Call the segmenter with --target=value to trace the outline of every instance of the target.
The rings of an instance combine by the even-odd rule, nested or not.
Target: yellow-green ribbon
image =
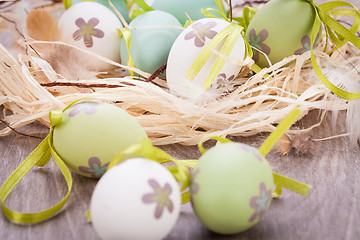
[[[135,3],[141,8],[146,11],[150,11],[155,10],[151,7],[146,3],[144,2],[146,1],[140,0],[133,0],[134,4]]]
[[[265,157],[282,136],[291,126],[297,119],[300,116],[301,112],[298,108],[294,108],[279,124],[276,129],[272,132],[259,149],[259,152]],[[290,178],[284,176],[277,173],[273,172],[274,183],[277,187],[273,193],[273,197],[279,197],[282,192],[282,187],[300,194],[306,196],[311,188],[309,185],[303,183]],[[223,143],[232,142],[229,139],[217,136],[209,136],[211,137],[206,137],[202,139],[198,145],[199,151],[204,154],[206,151],[203,146],[204,142],[210,139],[214,139]],[[185,165],[189,167],[194,167],[195,165],[194,160],[186,160],[189,162],[184,162]]]
[[[189,185],[190,181],[190,177],[189,172],[185,164],[184,165],[182,160],[178,160],[170,155],[164,151],[156,147],[154,147],[149,139],[145,139],[136,144],[132,145],[127,148],[116,156],[110,163],[107,170],[111,169],[113,167],[121,162],[123,158],[127,155],[135,156],[140,156],[147,159],[153,160],[161,164],[171,162],[175,163],[175,166],[168,166],[166,167],[172,174],[175,178],[182,186],[181,191],[185,190]]]
[[[127,62],[127,66],[130,67],[134,68],[136,67],[134,62],[131,56],[130,52],[131,48],[131,44],[132,40],[131,33],[130,29],[126,27],[125,27],[121,29],[118,29],[119,35],[124,38],[125,43],[127,48],[128,53]],[[134,72],[130,70],[129,69],[129,73],[132,77],[134,74]]]
[[[196,77],[202,68],[214,52],[214,51],[223,41],[225,38],[225,42],[223,45],[219,55],[216,60],[207,78],[203,84],[203,89],[208,89],[211,85],[216,79],[224,65],[227,60],[223,57],[228,57],[233,49],[238,39],[243,32],[243,27],[235,23],[231,23],[230,25],[221,31],[217,34],[215,36],[207,45],[201,52],[194,62],[191,66],[186,75],[186,79],[192,80]],[[246,47],[246,51],[250,50]]]
[[[69,9],[67,8],[71,7],[72,3],[72,0],[63,0],[63,2],[65,9]]]
[[[62,159],[58,155],[54,149],[52,139],[54,126],[61,121],[62,113],[57,111],[50,113],[51,129],[49,134],[29,156],[24,160],[8,178],[3,185],[0,191],[0,199],[3,213],[9,220],[15,223],[34,223],[43,221],[60,211],[67,201],[71,192],[72,184],[72,178],[69,170]],[[64,176],[68,187],[68,191],[65,197],[58,203],[54,206],[41,212],[29,213],[25,213],[12,210],[5,205],[6,199],[13,189],[30,170],[35,166],[44,167],[49,162],[51,157],[52,157]]]
[[[321,23],[323,23],[332,42],[336,45],[336,49],[344,45],[348,41],[352,43],[356,47],[360,50],[360,40],[354,33],[359,30],[360,20],[360,13],[358,9],[353,5],[349,3],[342,1],[337,1],[326,3],[319,5],[312,0],[308,0],[313,6],[315,10],[316,15],[311,35],[311,61],[315,72],[318,77],[323,84],[331,91],[335,94],[342,98],[349,100],[353,100],[360,99],[360,93],[354,93],[343,90],[336,86],[327,79],[321,70],[316,60],[313,49],[316,37],[321,28]],[[349,14],[354,16],[354,22],[351,28],[348,29],[331,17],[328,12],[339,13],[342,15],[349,15]],[[334,9],[340,7],[349,7],[352,9],[339,10]]]

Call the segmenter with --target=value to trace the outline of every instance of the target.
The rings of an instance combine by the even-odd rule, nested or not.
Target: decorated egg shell
[[[234,234],[245,230],[256,224],[270,206],[274,184],[272,171],[266,159],[260,154],[258,150],[245,144],[235,143],[226,143],[214,147],[201,156],[197,165],[192,172],[190,189],[193,208],[197,216],[204,225],[211,230],[217,233],[224,234]]]
[[[128,13],[127,5],[125,0],[113,0],[111,1],[114,6],[120,13],[124,18],[127,21],[125,22],[130,22],[130,19]],[[112,6],[110,5],[108,0],[63,0],[64,2],[65,7],[68,8],[73,5],[78,3],[83,2],[90,1],[99,3],[107,7],[111,10],[116,14],[116,13]]]
[[[106,7],[96,2],[82,2],[74,5],[64,12],[62,16],[60,17],[58,25],[62,35],[62,40],[67,43],[100,55],[111,60],[118,62],[120,61],[120,46],[119,35],[117,29],[123,27],[120,21],[114,13]],[[99,70],[109,68],[110,64],[98,60],[97,69]],[[92,56],[89,56],[89,58],[96,58]]]
[[[149,11],[142,14],[135,18],[129,25],[131,33],[131,45],[130,54],[137,68],[143,71],[151,73],[155,72],[159,68],[166,63],[172,44],[181,32],[181,25],[177,19],[172,15],[162,11],[155,10],[153,11]],[[128,51],[123,37],[121,40],[121,59],[123,63],[126,63],[128,58]],[[138,28],[139,29],[132,29],[130,28]],[[167,27],[160,27],[165,26]]]
[[[296,0],[271,0],[258,11],[250,22],[246,34],[246,38],[250,45],[260,50],[265,53],[273,64],[280,61],[284,58],[295,54],[299,55],[309,50],[311,46],[310,38],[315,16],[315,11],[313,7],[308,1]],[[263,54],[254,50],[253,60],[261,67],[265,67],[269,66],[268,62]]]
[[[65,111],[64,111],[61,122],[54,127],[53,136],[53,142],[55,150],[71,170],[84,176],[98,178],[104,174],[110,161],[122,151],[131,145],[138,143],[142,139],[146,139],[147,135],[138,122],[130,115],[121,109],[113,105],[99,102],[85,102],[74,105]]]
[[[180,22],[183,26],[188,19],[187,13],[189,15],[190,19],[194,21],[205,17],[201,14],[201,9],[211,8],[219,11],[218,7],[213,0],[195,0],[197,1],[189,0],[155,0],[151,6],[155,9],[164,11],[170,13],[176,17]]]
[[[176,181],[169,171],[162,165],[154,161],[141,158],[127,160],[111,168],[99,181],[92,195],[90,207],[93,226],[100,237],[105,240],[110,239],[163,239],[171,230],[175,224],[179,216],[181,201],[181,196],[180,189]]]
[[[187,79],[186,75],[188,71],[206,45],[208,44],[215,35],[231,24],[223,19],[209,18],[205,18],[197,21],[190,25],[181,33],[172,46],[167,63],[166,76],[168,87],[173,94],[178,96],[197,101],[206,95],[206,89],[202,86],[209,74],[218,56],[218,53],[213,53],[195,78],[192,80]],[[227,61],[221,70],[216,81],[230,81],[234,79],[240,71],[242,67],[241,65],[236,63],[244,61],[245,55],[245,45],[243,37],[239,36],[232,51],[229,56],[230,61]],[[220,52],[223,45],[223,42],[215,49]]]

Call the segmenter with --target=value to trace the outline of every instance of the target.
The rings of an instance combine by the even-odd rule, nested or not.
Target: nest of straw
[[[345,110],[348,106],[348,102],[332,94],[317,78],[309,61],[310,57],[310,51],[299,56],[291,56],[256,74],[245,68],[237,78],[231,82],[231,91],[224,93],[221,97],[199,104],[195,104],[171,94],[166,85],[166,81],[158,78],[151,82],[143,81],[151,74],[138,71],[142,78],[136,78],[124,75],[122,71],[114,71],[110,73],[97,73],[95,78],[80,80],[69,80],[55,71],[51,64],[40,57],[30,48],[34,41],[25,37],[19,37],[12,21],[8,21],[10,17],[0,18],[0,35],[9,32],[18,38],[14,46],[20,49],[27,50],[14,55],[14,50],[0,40],[0,105],[4,105],[4,119],[13,128],[18,129],[37,120],[49,127],[48,115],[50,111],[61,109],[75,100],[86,97],[91,100],[96,100],[111,103],[127,111],[142,125],[154,144],[159,145],[178,143],[186,145],[193,145],[198,143],[201,138],[209,135],[228,136],[249,136],[264,132],[272,132],[277,124],[297,105],[302,111],[302,118],[312,109],[327,110]],[[349,43],[330,56],[321,51],[325,45],[322,41],[315,52],[319,65],[328,72],[335,68],[344,71],[353,71],[352,67],[360,65],[359,51]],[[8,135],[11,131],[8,126],[0,130],[0,136]],[[25,20],[18,15],[12,15],[18,23]],[[58,11],[64,10],[56,4],[50,7]],[[117,63],[113,63],[119,70],[127,67]],[[44,43],[68,46],[57,42]],[[315,125],[300,131],[309,131]],[[349,61],[354,65],[349,67]]]

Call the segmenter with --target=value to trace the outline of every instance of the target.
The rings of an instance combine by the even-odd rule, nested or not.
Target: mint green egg
[[[98,178],[104,174],[108,166],[110,161],[122,151],[131,145],[135,144],[142,140],[147,138],[146,133],[137,121],[133,117],[123,110],[113,105],[99,102],[85,102],[74,105],[65,111],[64,111],[61,122],[54,127],[53,136],[53,142],[55,150],[71,170],[84,176]],[[129,158],[135,156],[126,156]]]
[[[233,234],[241,232],[251,227],[256,224],[270,206],[274,184],[272,171],[266,159],[260,154],[258,150],[245,144],[235,143],[225,143],[214,147],[201,156],[196,166],[192,171],[190,189],[192,206],[196,215],[205,226],[212,231],[222,234]]]
[[[142,14],[135,18],[129,25],[130,28],[134,28],[138,27],[140,29],[131,29],[131,45],[130,54],[137,68],[148,73],[153,73],[164,64],[167,62],[168,56],[171,48],[178,35],[182,32],[181,25],[177,19],[172,15],[162,11],[155,10],[153,11],[149,11]],[[123,64],[127,64],[128,52],[124,39],[122,36],[120,50],[121,60]],[[148,29],[143,29],[144,27]],[[160,27],[165,26],[167,27]]]
[[[303,0],[271,0],[266,4],[255,14],[248,27],[246,33],[246,39],[250,44],[252,46],[259,49],[267,55],[272,63],[272,65],[282,60],[286,57],[291,56],[295,54],[298,55],[310,50],[311,45],[310,40],[311,33],[315,17],[315,12],[314,8],[309,1]],[[263,54],[259,53],[258,51],[254,51],[254,61],[261,67],[269,67],[268,62]]]
[[[129,15],[128,12],[127,5],[125,0],[113,0],[111,1],[114,6],[120,13],[123,16],[127,23],[131,22],[130,21]],[[90,1],[96,2],[101,4],[107,7],[111,10],[117,15],[115,11],[111,5],[110,5],[108,0],[63,0],[65,7],[68,8],[73,5],[81,2]]]
[[[188,19],[187,13],[191,19],[191,20],[195,21],[205,17],[201,12],[201,9],[211,8],[219,11],[217,6],[213,0],[195,0],[197,1],[191,0],[154,0],[153,4],[151,5],[154,9],[164,11],[170,13],[176,17],[180,22],[180,23],[184,25]],[[216,12],[211,12],[214,13]]]

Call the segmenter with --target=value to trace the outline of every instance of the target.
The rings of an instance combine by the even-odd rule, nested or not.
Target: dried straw
[[[164,80],[158,79],[150,83],[127,76],[123,77],[116,73],[112,75],[104,75],[100,78],[73,81],[66,79],[54,71],[50,64],[32,53],[26,54],[19,54],[16,59],[4,46],[0,44],[0,104],[6,109],[11,110],[10,114],[4,111],[5,119],[13,128],[18,129],[34,121],[39,121],[49,127],[48,113],[53,110],[62,109],[68,104],[80,98],[87,97],[92,100],[97,100],[111,103],[129,112],[143,127],[155,145],[163,145],[177,143],[188,145],[197,144],[202,137],[210,135],[229,136],[249,136],[264,132],[272,132],[276,126],[296,105],[303,111],[302,118],[312,109],[335,111],[347,109],[347,101],[340,99],[334,95],[318,80],[309,62],[310,56],[309,52],[299,56],[292,56],[254,75],[245,69],[231,84],[232,92],[224,94],[219,98],[200,104],[195,104],[171,94],[167,88]],[[315,52],[319,64],[325,71],[337,68],[352,69],[348,65],[349,61],[358,68],[360,64],[359,52],[351,44],[347,44],[331,57],[319,50]],[[12,130],[6,127],[0,131],[0,137],[9,134]],[[139,74],[146,78],[151,74],[136,70]],[[308,131],[320,124],[319,123],[301,131]],[[119,64],[114,64],[120,68],[127,68]],[[267,72],[271,76],[263,79]],[[32,44],[29,38],[27,44]]]

